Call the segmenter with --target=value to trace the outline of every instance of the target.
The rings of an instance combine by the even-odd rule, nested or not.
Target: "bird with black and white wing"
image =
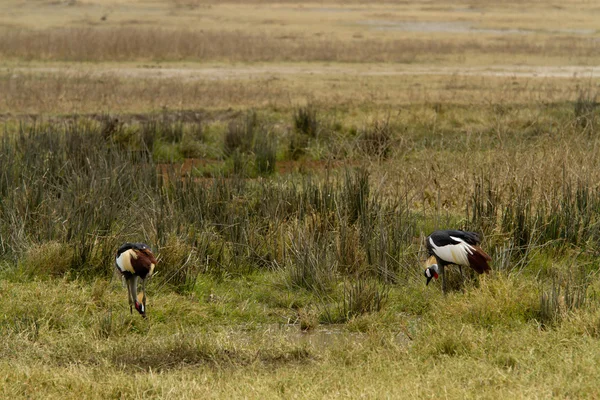
[[[426,246],[428,253],[428,258],[424,274],[427,279],[427,286],[432,279],[437,279],[439,275],[442,275],[442,290],[446,291],[445,282],[444,267],[448,265],[455,265],[459,266],[462,276],[462,266],[470,267],[479,274],[488,273],[491,269],[488,263],[492,259],[480,246],[481,242],[481,238],[478,233],[459,230],[438,230],[430,234],[426,240]]]

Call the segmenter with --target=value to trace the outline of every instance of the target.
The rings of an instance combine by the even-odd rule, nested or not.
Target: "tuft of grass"
[[[597,100],[597,94],[592,94],[592,88],[588,87],[587,89],[580,89],[576,100],[573,105],[575,118],[577,125],[585,131],[589,131],[591,133],[595,132],[597,119],[595,111],[599,104]]]
[[[201,269],[200,261],[197,254],[196,248],[187,243],[176,236],[172,235],[168,239],[164,245],[160,247],[158,255],[159,259],[159,264],[156,268],[159,277],[157,285],[160,287],[167,285],[178,293],[187,293],[193,291]]]
[[[510,371],[514,370],[519,367],[519,362],[518,360],[514,355],[510,354],[503,354],[496,356],[496,357],[494,361],[498,366],[502,368]]]
[[[305,332],[314,331],[319,325],[318,314],[315,309],[309,308],[302,308],[298,310],[298,318],[300,323],[300,327],[301,331]]]
[[[360,277],[344,285],[344,291],[342,313],[347,320],[360,315],[381,311],[389,297],[389,287],[370,279]]]
[[[482,328],[492,330],[500,326],[518,326],[536,320],[539,310],[539,291],[535,283],[528,280],[522,280],[515,276],[503,276],[499,274],[494,276],[480,276],[480,286],[468,290],[463,294],[458,293],[446,298],[440,298],[430,304],[429,310],[437,316],[440,321],[449,321],[456,320]]]
[[[358,276],[351,281],[344,282],[343,291],[341,296],[334,293],[328,297],[320,297],[320,304],[321,313],[320,318],[321,322],[325,324],[336,324],[345,323],[363,315],[374,313],[381,311],[389,297],[389,288],[368,277]]]
[[[589,277],[582,268],[574,275],[571,273],[566,277],[560,278],[553,275],[550,287],[546,290],[542,291],[540,298],[539,322],[545,327],[550,327],[558,324],[565,318],[567,314],[585,306],[588,300],[587,296],[587,292],[589,285]]]
[[[277,144],[273,135],[267,133],[260,135],[256,138],[254,146],[255,166],[257,174],[261,176],[270,175],[276,171],[276,158]]]
[[[288,153],[287,157],[292,160],[298,160],[305,155],[309,146],[310,141],[309,136],[294,132],[289,135],[289,142],[287,152]]]
[[[307,137],[315,138],[319,135],[320,125],[317,113],[317,110],[315,106],[309,104],[309,105],[300,107],[295,110],[293,115],[294,121],[294,127],[296,132],[309,136]]]
[[[174,163],[183,162],[184,156],[180,150],[180,145],[173,143],[163,143],[159,142],[154,145],[153,158],[156,162],[161,163]]]
[[[0,328],[7,337],[19,337],[31,342],[35,342],[39,339],[40,331],[43,322],[38,318],[32,315],[24,314],[18,317],[13,317],[12,320],[4,319],[0,325]]]
[[[435,338],[432,338],[431,353],[434,356],[447,356],[451,357],[460,356],[466,356],[470,354],[472,345],[468,342],[458,336],[447,333]]]
[[[32,245],[27,251],[19,262],[18,272],[24,275],[24,278],[30,279],[35,276],[47,278],[58,277],[64,276],[71,271],[71,267],[73,262],[74,252],[73,248],[67,244],[54,241],[50,241],[37,245]]]
[[[353,275],[364,270],[366,262],[364,251],[361,246],[360,233],[356,226],[348,224],[347,219],[343,219],[340,221],[339,232],[336,238],[336,256],[338,268],[342,275]]]
[[[393,148],[393,136],[392,127],[389,118],[382,120],[375,120],[370,126],[366,127],[359,133],[358,142],[357,141],[361,153],[369,157],[375,157],[380,160],[385,159],[390,155]]]
[[[111,338],[114,334],[115,328],[113,320],[113,315],[110,309],[105,315],[100,317],[98,323],[97,333],[97,337],[101,339],[107,339]]]
[[[183,157],[184,158],[199,158],[203,157],[206,153],[206,146],[199,141],[192,139],[188,136],[185,136],[179,146],[179,150]]]
[[[256,112],[248,112],[243,119],[230,122],[224,137],[224,153],[229,156],[233,154],[237,151],[240,153],[248,153],[252,148],[258,124],[258,119]]]
[[[363,222],[369,220],[369,199],[370,191],[369,178],[370,174],[368,170],[364,168],[358,168],[353,172],[350,170],[346,170],[344,184],[344,192],[343,199],[345,202],[344,210],[351,224],[359,220]]]
[[[290,239],[289,250],[290,256],[287,260],[287,264],[285,268],[287,272],[287,278],[290,286],[308,290],[317,294],[325,294],[332,291],[335,284],[336,276],[336,264],[333,260],[333,255],[326,244],[326,238],[315,232],[313,233],[300,230]]]

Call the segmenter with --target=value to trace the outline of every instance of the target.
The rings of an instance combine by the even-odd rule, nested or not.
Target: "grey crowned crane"
[[[459,230],[439,230],[432,233],[426,238],[426,245],[429,257],[426,264],[426,269],[424,274],[427,279],[426,285],[428,285],[432,278],[438,279],[438,275],[442,275],[442,290],[445,294],[446,286],[444,267],[448,265],[458,265],[462,276],[462,266],[466,266],[471,268],[480,274],[489,273],[490,269],[488,263],[492,258],[480,248],[481,239],[478,233]]]
[[[133,306],[145,319],[146,315],[146,296],[145,287],[146,279],[152,275],[157,261],[151,250],[146,244],[140,243],[124,243],[118,250],[116,256],[116,266],[125,279],[128,290],[130,310],[131,314]],[[141,280],[142,286],[141,292],[138,295],[138,280]]]

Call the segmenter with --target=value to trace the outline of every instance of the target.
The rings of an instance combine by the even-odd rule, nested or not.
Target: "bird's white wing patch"
[[[120,254],[116,259],[116,263],[118,268],[123,272],[127,271],[128,272],[135,273],[135,272],[131,264],[131,257],[137,258],[137,254],[131,249],[128,250]]]
[[[430,244],[432,245],[434,253],[441,259],[449,263],[457,264],[458,265],[469,266],[468,255],[473,254],[473,247],[459,238],[453,237],[451,236],[452,239],[458,242],[457,244],[452,244],[441,246],[436,246],[432,239],[430,237]]]
[[[467,243],[462,239],[457,237],[451,236],[450,237],[451,239],[455,241],[459,242],[459,244],[464,244],[469,254],[472,254],[473,247]]]

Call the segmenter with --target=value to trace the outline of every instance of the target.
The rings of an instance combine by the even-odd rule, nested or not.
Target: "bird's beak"
[[[429,284],[432,278],[433,277],[427,277],[426,286]]]

